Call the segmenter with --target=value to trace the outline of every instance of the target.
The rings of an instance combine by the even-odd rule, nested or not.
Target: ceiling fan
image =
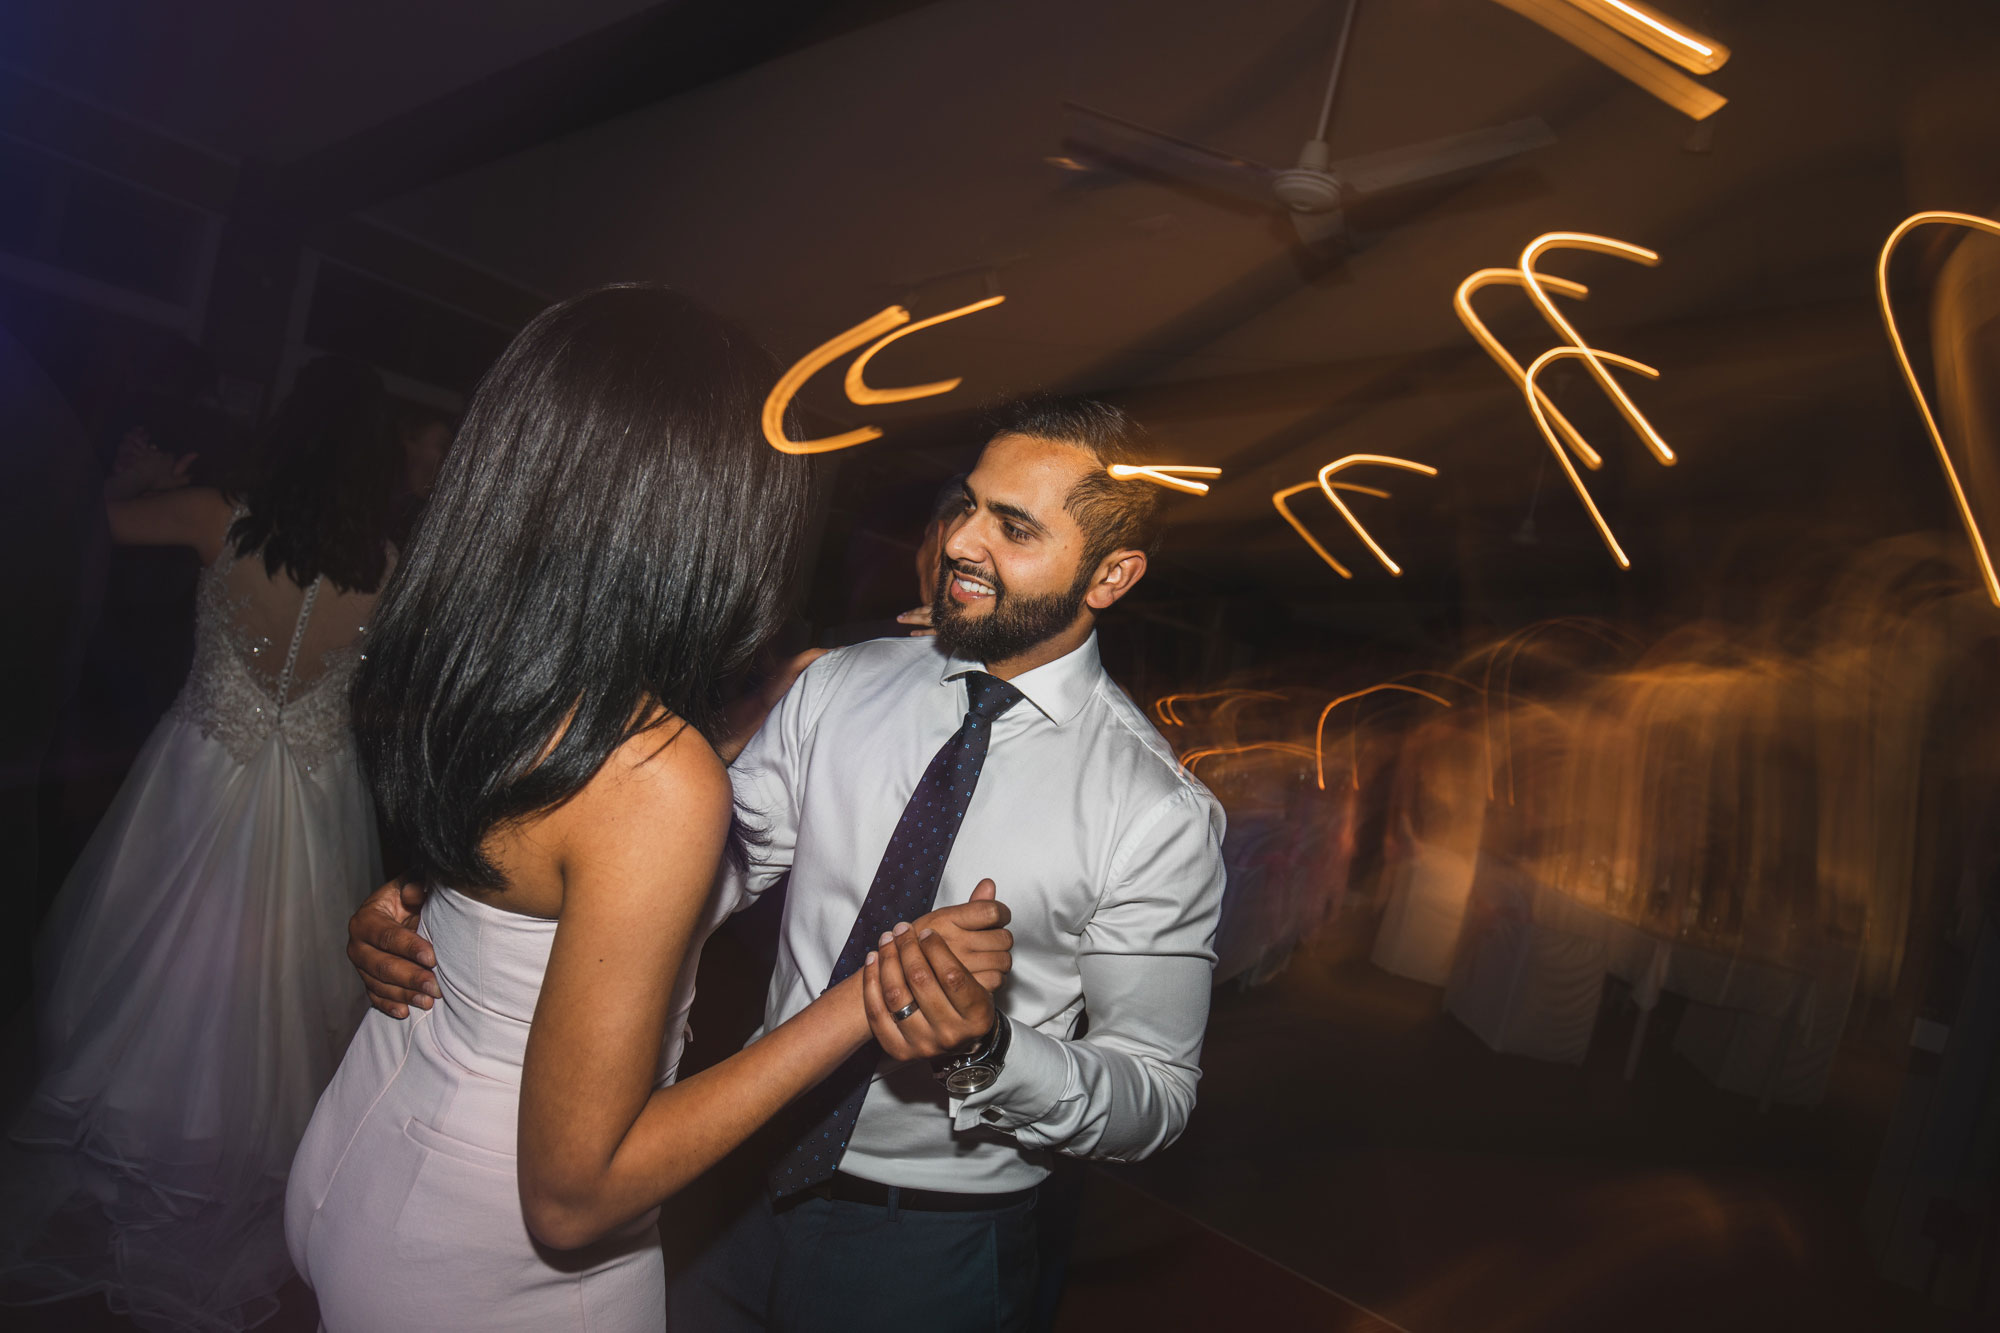
[[[1297,166],[1281,170],[1169,135],[1073,102],[1064,101],[1065,144],[1075,156],[1051,161],[1080,167],[1074,158],[1162,177],[1282,209],[1306,245],[1327,245],[1347,239],[1347,209],[1358,201],[1465,176],[1555,141],[1545,122],[1534,117],[1332,162],[1327,133],[1359,0],[1351,0],[1343,18],[1331,72],[1314,135],[1301,150]]]

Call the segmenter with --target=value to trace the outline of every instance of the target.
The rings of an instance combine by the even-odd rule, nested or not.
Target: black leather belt
[[[973,1212],[1001,1210],[1026,1202],[1036,1196],[1035,1187],[1004,1193],[965,1193],[893,1187],[837,1171],[830,1179],[801,1193],[834,1200],[889,1207],[893,1190],[896,1208],[916,1211],[939,1212]]]

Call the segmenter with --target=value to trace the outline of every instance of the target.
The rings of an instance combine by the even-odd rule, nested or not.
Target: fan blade
[[[1542,119],[1530,117],[1518,121],[1347,159],[1331,164],[1328,170],[1355,194],[1374,194],[1438,181],[1491,166],[1519,154],[1554,143],[1554,137]]]
[[[1092,159],[1234,195],[1267,207],[1275,204],[1271,183],[1274,171],[1269,167],[1195,144],[1068,101],[1062,103],[1065,122],[1064,144],[1079,154]]]

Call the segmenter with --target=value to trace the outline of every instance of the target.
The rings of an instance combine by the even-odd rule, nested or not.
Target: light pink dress
[[[318,1106],[294,1160],[286,1204],[286,1234],[294,1264],[318,1298],[323,1328],[331,1333],[367,1333],[587,1329],[595,1333],[656,1333],[664,1327],[664,1268],[654,1212],[586,1251],[558,1252],[539,1248],[526,1229],[517,1190],[516,1133],[523,1053],[557,923],[504,911],[447,888],[433,891],[422,913],[421,931],[434,945],[441,999],[400,1022],[370,1010]],[[657,1080],[663,1085],[675,1076],[693,992],[697,946],[677,983]],[[699,940],[716,924],[712,909]]]

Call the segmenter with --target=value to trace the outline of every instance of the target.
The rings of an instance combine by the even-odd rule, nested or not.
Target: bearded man
[[[764,1023],[775,1027],[838,979],[849,953],[892,941],[889,924],[968,901],[989,877],[1011,911],[1013,970],[1000,985],[995,1026],[977,1043],[937,1062],[910,1058],[902,1034],[924,1023],[933,981],[887,967],[868,1004],[878,1042],[794,1106],[766,1171],[767,1188],[672,1285],[669,1327],[709,1330],[1015,1330],[1030,1324],[1036,1284],[1035,1199],[1052,1154],[1129,1162],[1178,1138],[1194,1105],[1223,883],[1223,811],[1099,664],[1095,621],[1139,584],[1153,548],[1160,493],[1149,481],[1113,479],[1110,465],[1135,461],[1133,424],[1106,403],[1040,399],[1003,411],[945,526],[929,637],[876,640],[832,651],[807,666],[730,769],[738,803],[761,833],[744,870],[724,873],[739,906],[791,875]],[[409,950],[367,907],[352,926],[357,961]],[[412,1000],[423,976],[404,967],[370,987]]]

